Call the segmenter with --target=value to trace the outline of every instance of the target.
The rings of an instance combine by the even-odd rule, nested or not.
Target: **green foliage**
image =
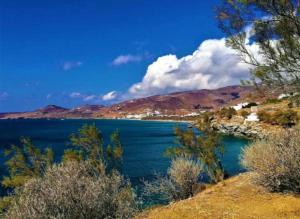
[[[79,162],[84,160],[84,158],[83,151],[77,150],[67,149],[69,150],[65,150],[64,152],[62,161],[65,163],[70,162]]]
[[[297,114],[298,113],[294,111],[289,109],[289,110],[276,111],[273,116],[274,121],[279,125],[286,127],[290,127],[294,125],[298,122],[299,118]]]
[[[262,104],[274,104],[282,102],[282,100],[278,99],[268,99]]]
[[[244,108],[250,108],[254,106],[258,106],[258,104],[254,102],[251,102],[249,103],[245,106],[241,107]]]
[[[52,150],[48,148],[43,151],[33,145],[30,139],[26,138],[21,139],[22,146],[13,145],[10,149],[5,151],[5,155],[9,158],[6,164],[8,171],[8,176],[3,178],[2,183],[3,187],[14,189],[10,196],[3,197],[0,201],[0,211],[6,211],[8,206],[17,198],[16,193],[30,180],[34,178],[39,178],[44,176],[46,170],[53,166],[53,161],[54,155]],[[123,153],[123,149],[120,140],[119,132],[117,131],[111,135],[111,146],[108,146],[104,153],[103,146],[103,138],[101,132],[97,129],[95,125],[86,125],[81,128],[77,134],[72,134],[70,140],[75,149],[66,149],[62,158],[62,163],[66,164],[69,163],[79,163],[85,161],[89,162],[98,172],[98,174],[106,174],[108,169],[111,173],[115,171],[115,169],[120,168]],[[106,168],[106,164],[109,164],[108,168]]]
[[[292,107],[300,107],[300,95],[298,94],[299,95],[295,95],[291,97],[290,98],[290,103]]]
[[[224,0],[223,3],[217,10],[219,26],[224,32],[228,36],[226,45],[237,51],[243,61],[253,66],[252,73],[252,80],[247,84],[261,85],[268,88],[273,87],[277,88],[279,87],[287,91],[300,91],[300,53],[298,52],[300,49],[300,19],[299,14],[300,2],[292,0],[235,0]],[[255,55],[248,45],[253,42],[257,44],[258,51]],[[251,29],[251,37],[249,41],[249,26]],[[260,58],[256,55],[260,53]]]
[[[111,135],[111,144],[106,147],[106,150],[104,150],[104,145],[103,137],[101,131],[97,129],[96,125],[86,125],[81,128],[77,134],[72,134],[70,139],[72,145],[76,148],[73,150],[69,150],[65,152],[64,157],[64,161],[73,160],[88,160],[96,166],[101,170],[103,166],[103,162],[107,164],[108,168],[106,169],[111,170],[115,168],[120,168],[120,162],[122,161],[123,149],[120,140],[120,136],[118,130]]]
[[[225,118],[230,119],[235,115],[237,114],[236,110],[234,108],[231,107],[227,108],[223,108],[216,113],[222,118]]]
[[[95,125],[84,125],[79,131],[77,134],[72,134],[70,138],[71,144],[74,146],[79,148],[83,153],[85,159],[88,159],[92,161],[92,162],[96,162],[100,160],[103,160],[103,138],[102,134],[97,128]]]
[[[176,134],[179,146],[175,147],[168,148],[166,151],[166,155],[171,157],[186,156],[191,157],[200,161],[203,166],[205,171],[208,175],[213,183],[221,181],[224,177],[224,170],[220,160],[224,153],[224,147],[221,143],[221,138],[219,134],[210,128],[209,121],[205,119],[197,125],[197,126],[201,134],[199,134],[195,131],[193,129],[183,130],[179,128],[176,128],[175,133]]]
[[[272,117],[271,113],[269,113],[263,110],[261,110],[257,112],[257,117],[258,115],[259,120],[267,123],[272,123]]]
[[[6,156],[10,157],[8,161],[5,162],[9,172],[9,176],[3,178],[2,185],[5,187],[16,188],[25,184],[27,180],[33,177],[37,177],[42,175],[47,168],[53,164],[53,152],[49,147],[43,152],[38,148],[32,144],[31,140],[26,138],[21,138],[21,146],[14,145],[9,149],[4,152]]]

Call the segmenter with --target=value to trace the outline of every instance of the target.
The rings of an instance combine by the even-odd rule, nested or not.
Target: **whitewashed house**
[[[234,106],[231,107],[237,111],[241,109],[249,104],[250,103],[246,102],[244,103],[240,103]]]
[[[280,94],[277,99],[280,100],[284,98],[290,97],[290,94],[286,94],[282,93],[284,94]]]
[[[245,120],[245,121],[252,122],[258,122],[259,120],[258,115],[254,112],[253,112],[249,115],[248,115],[246,119]]]

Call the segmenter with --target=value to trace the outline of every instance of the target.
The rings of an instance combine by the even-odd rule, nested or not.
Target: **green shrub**
[[[189,158],[183,157],[178,157],[174,159],[173,158],[170,168],[168,169],[168,173],[165,177],[157,175],[155,180],[152,182],[144,182],[144,195],[150,197],[154,196],[159,198],[165,201],[175,201],[185,199],[194,196],[200,188],[200,184],[198,182],[201,171],[202,173],[202,168],[199,162],[193,160]]]
[[[235,115],[237,115],[237,113],[235,109],[231,107],[227,108],[223,108],[219,111],[218,112],[217,114],[222,118],[225,118],[230,119]]]
[[[282,102],[282,100],[278,99],[268,99],[262,104],[274,104]]]
[[[242,165],[254,173],[253,177],[254,181],[272,191],[280,191],[278,192],[288,191],[300,193],[300,128],[299,126],[292,130],[285,130],[278,134],[274,134],[263,140],[258,140],[243,149],[242,156]]]
[[[249,103],[245,106],[241,107],[244,108],[251,108],[253,106],[258,106],[258,104],[254,102],[251,102]]]
[[[286,127],[290,127],[294,125],[299,121],[299,117],[296,111],[290,110],[292,109],[288,109],[286,110],[280,110],[273,112],[275,113],[271,113],[264,111],[259,111],[257,114],[260,120],[261,121],[272,124]]]
[[[207,124],[197,124],[198,129],[203,134],[199,135],[194,129],[183,130],[179,128],[175,130],[176,137],[177,135],[178,146],[168,148],[165,153],[168,156],[172,158],[183,156],[191,157],[197,160],[203,165],[203,169],[209,178],[212,183],[216,183],[223,180],[224,176],[224,169],[221,162],[221,159],[224,153],[224,147],[221,141],[221,136],[215,131]]]
[[[267,123],[271,123],[272,121],[272,115],[270,113],[263,110],[262,110],[258,112],[257,115],[260,121],[266,122]]]
[[[296,124],[298,121],[299,120],[297,112],[294,111],[289,109],[290,110],[277,111],[274,113],[273,118],[274,122],[279,125],[284,126],[290,127]]]
[[[22,189],[17,193],[17,197],[9,209],[4,218],[22,219],[25,218],[62,218],[71,219],[76,218],[80,219],[89,218],[132,218],[136,211],[135,197],[130,185],[118,172],[113,172],[109,175],[100,173],[88,162],[67,162],[67,163],[56,165],[48,169],[43,177],[39,178],[34,178],[28,181]]]

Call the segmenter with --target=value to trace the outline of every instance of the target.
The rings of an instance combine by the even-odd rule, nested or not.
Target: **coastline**
[[[159,119],[136,119],[118,118],[106,118],[92,117],[88,118],[82,117],[64,118],[45,118],[42,117],[38,118],[0,118],[0,122],[2,120],[112,120],[119,121],[117,120],[132,121],[141,121],[160,122],[164,122],[183,123],[188,123],[192,124],[192,121],[186,120],[175,120],[167,119],[169,120]]]

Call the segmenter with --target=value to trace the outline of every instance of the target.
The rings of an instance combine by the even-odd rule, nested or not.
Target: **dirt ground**
[[[251,181],[251,173],[246,173],[228,179],[223,182],[209,188],[192,198],[171,204],[170,205],[149,210],[141,214],[136,218],[140,219],[144,218],[155,219],[196,219],[243,218],[274,219],[280,218],[285,219],[300,218],[300,196],[295,196],[287,194],[275,193],[271,193],[258,186],[254,185]]]

